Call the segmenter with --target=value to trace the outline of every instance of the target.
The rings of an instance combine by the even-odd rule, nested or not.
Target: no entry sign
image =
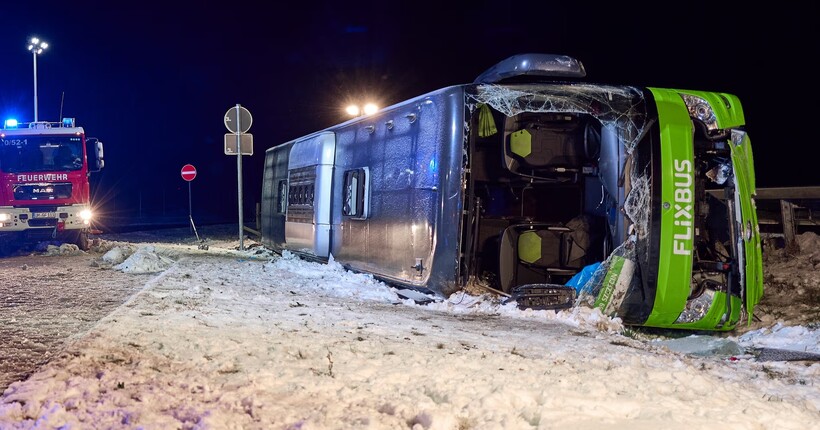
[[[182,167],[181,171],[181,175],[184,180],[189,182],[193,180],[196,176],[197,172],[196,173],[196,169],[193,165],[189,164],[187,164]]]

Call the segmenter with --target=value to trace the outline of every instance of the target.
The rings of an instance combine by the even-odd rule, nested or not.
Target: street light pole
[[[45,42],[36,37],[32,37],[28,46],[28,50],[32,52],[33,56],[33,64],[34,86],[34,121],[37,122],[38,120],[38,106],[37,83],[37,58],[38,54],[40,54],[48,47],[48,43]]]

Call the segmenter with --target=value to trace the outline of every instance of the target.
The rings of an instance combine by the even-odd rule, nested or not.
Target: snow
[[[109,272],[153,273],[142,289],[26,380],[12,383],[0,397],[0,428],[5,429],[375,429],[594,429],[607,428],[658,429],[726,428],[737,429],[820,429],[820,361],[761,361],[748,351],[762,347],[820,353],[820,337],[817,320],[792,324],[787,314],[724,334],[660,334],[627,327],[597,310],[581,307],[558,312],[522,310],[493,296],[459,292],[444,300],[423,304],[402,297],[400,291],[367,275],[348,272],[332,258],[327,264],[305,261],[286,251],[281,257],[255,245],[239,252],[237,240],[214,241],[205,249],[194,244],[160,238],[150,244],[110,240],[97,262]],[[816,282],[816,234],[804,233],[801,257],[782,256],[767,261],[767,281],[788,284],[795,278],[809,298],[820,289]],[[772,301],[784,289],[773,286]]]
[[[157,254],[154,246],[143,246],[138,249],[123,261],[115,266],[115,269],[119,270],[125,273],[151,273],[162,272],[170,267],[175,263],[172,259]],[[119,247],[114,250],[108,252],[119,250],[113,254],[108,256],[112,260],[117,259],[122,255],[123,251]],[[102,257],[105,260],[108,253]]]

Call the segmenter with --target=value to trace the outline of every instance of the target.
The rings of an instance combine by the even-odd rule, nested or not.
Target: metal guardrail
[[[757,189],[755,199],[758,200],[770,199],[779,200],[820,200],[820,186],[812,186],[808,187],[787,187],[759,188]]]
[[[820,186],[810,186],[806,187],[785,187],[757,188],[755,198],[758,214],[758,223],[760,227],[768,227],[770,231],[761,233],[768,236],[783,236],[786,248],[790,250],[800,250],[796,240],[796,235],[803,230],[820,230]],[[723,198],[722,192],[709,192],[719,198]]]
[[[261,232],[258,230],[256,230],[246,226],[243,226],[243,230],[248,233],[249,233],[257,238],[261,238]]]
[[[257,202],[255,209],[255,228],[251,228],[246,225],[243,225],[243,230],[248,233],[249,233],[257,239],[255,240],[261,240],[262,236],[261,231],[261,204]]]
[[[786,250],[799,251],[799,245],[796,241],[796,235],[803,230],[820,229],[820,221],[817,217],[820,212],[820,185],[811,187],[795,187],[763,188],[756,190],[755,200],[758,208],[758,223],[760,227],[773,220],[766,211],[768,202],[779,202],[779,205],[775,204],[775,213],[779,207],[780,217],[776,219],[770,224],[780,225],[785,242]]]

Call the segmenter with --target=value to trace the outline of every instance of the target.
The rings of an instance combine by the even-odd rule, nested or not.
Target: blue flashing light
[[[18,126],[18,121],[15,119],[6,119],[4,125],[5,128],[17,128]]]
[[[74,127],[75,123],[75,118],[63,118],[62,121],[62,126],[65,127]]]

